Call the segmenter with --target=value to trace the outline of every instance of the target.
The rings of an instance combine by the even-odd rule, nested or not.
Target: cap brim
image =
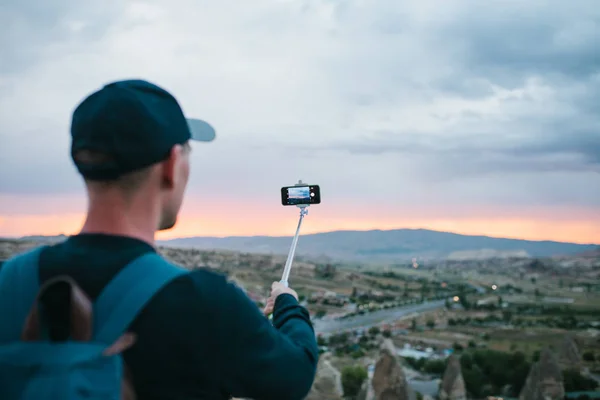
[[[197,141],[208,142],[215,140],[216,134],[215,129],[208,123],[202,120],[198,119],[187,118],[188,125],[191,135],[191,140]]]

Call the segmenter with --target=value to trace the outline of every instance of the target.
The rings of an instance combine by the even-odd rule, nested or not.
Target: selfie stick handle
[[[295,252],[297,245],[300,230],[304,216],[308,214],[308,208],[307,210],[308,205],[299,205],[300,211],[300,215],[298,224],[296,232],[294,237],[292,243],[288,256],[282,277],[280,282],[287,287],[288,285],[288,281]]]

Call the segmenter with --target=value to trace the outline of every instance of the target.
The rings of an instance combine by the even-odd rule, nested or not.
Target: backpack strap
[[[37,295],[39,288],[39,274],[38,270],[40,253],[46,246],[41,246],[12,258],[4,263],[0,272],[0,307],[2,310],[0,313],[0,343],[5,343],[19,340],[23,326]]]
[[[189,272],[184,269],[170,263],[155,253],[148,253],[137,258],[122,269],[103,290],[94,305],[94,341],[111,345],[121,336],[148,302],[161,288],[174,279]]]

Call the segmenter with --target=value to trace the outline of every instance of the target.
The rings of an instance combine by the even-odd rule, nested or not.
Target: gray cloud
[[[62,55],[62,51],[73,51],[74,46],[87,45],[102,38],[110,26],[116,12],[123,8],[116,1],[110,0],[95,4],[78,2],[73,0],[59,0],[48,2],[39,2],[31,0],[6,0],[0,7],[0,74],[10,74],[19,73],[37,63],[45,57],[54,57]],[[47,54],[51,44],[53,50],[60,53]],[[70,48],[64,49],[67,44]]]
[[[568,3],[533,1],[526,4],[502,5],[486,11],[488,4],[471,2],[460,19],[451,20],[437,32],[439,40],[451,46],[455,46],[462,57],[456,59],[463,71],[509,87],[519,87],[527,77],[538,75],[550,75],[557,74],[576,79],[584,78],[598,73],[600,66],[600,51],[597,46],[600,41],[600,13],[593,0],[580,0]]]
[[[574,129],[570,126],[556,122],[545,131],[541,129],[535,135],[515,140],[509,137],[503,138],[500,131],[497,136],[490,138],[488,134],[478,138],[475,134],[469,135],[460,135],[460,133],[449,132],[441,137],[436,134],[381,131],[375,133],[380,139],[367,138],[350,142],[335,142],[325,146],[311,147],[312,146],[296,147],[299,151],[312,152],[321,150],[338,151],[346,151],[352,154],[370,154],[395,153],[428,156],[438,159],[451,156],[462,159],[480,156],[501,155],[526,159],[539,156],[570,155],[576,158],[574,167],[597,170],[600,165],[600,135],[598,131]],[[523,172],[527,172],[528,167],[524,166]],[[541,123],[540,128],[544,128],[545,124]]]
[[[402,156],[418,156],[430,167],[437,165],[444,176],[453,174],[486,175],[492,172],[519,173],[558,171],[581,172],[600,172],[600,113],[597,107],[600,102],[600,12],[593,1],[577,1],[573,3],[543,3],[534,1],[527,5],[494,7],[489,3],[459,2],[464,6],[449,19],[429,19],[422,43],[434,47],[424,50],[439,69],[425,84],[417,85],[421,94],[429,93],[428,101],[445,96],[472,101],[493,98],[495,88],[518,90],[526,86],[528,80],[537,79],[553,94],[541,99],[533,97],[535,93],[518,94],[499,100],[505,111],[500,115],[492,115],[467,109],[449,116],[435,112],[433,116],[443,121],[454,120],[452,124],[433,130],[408,129],[364,132],[363,137],[329,142],[320,146],[304,146],[299,151],[339,150],[354,154],[373,154],[396,153]],[[398,42],[412,29],[404,14],[386,13],[375,26],[384,34],[398,36]],[[386,91],[378,94],[362,94],[371,101],[360,105],[377,107],[385,102]],[[408,103],[415,88],[404,84],[407,95],[400,94]],[[434,54],[439,50],[444,55],[443,62]]]
[[[156,0],[135,11],[116,1],[91,5],[65,0],[44,6],[29,1],[8,3],[0,9],[0,129],[3,143],[0,194],[17,193],[29,195],[78,192],[82,187],[68,156],[68,114],[80,97],[109,80],[140,75],[173,89],[188,112],[204,114],[218,127],[218,141],[198,150],[193,185],[224,196],[235,188],[263,195],[269,186],[276,187],[303,176],[322,183],[331,198],[344,198],[347,185],[357,186],[357,198],[371,200],[395,198],[399,203],[438,204],[441,197],[448,204],[461,205],[463,193],[469,193],[469,204],[528,204],[600,206],[600,83],[600,10],[595,1],[502,3],[453,0],[407,4],[393,0],[364,3],[351,1],[251,2],[220,1],[209,4],[177,0],[172,5]],[[404,187],[420,188],[408,196]]]

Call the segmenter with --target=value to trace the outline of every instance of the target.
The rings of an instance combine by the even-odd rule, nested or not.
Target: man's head
[[[216,136],[214,130],[207,122],[186,119],[176,99],[164,89],[145,81],[131,80],[111,83],[86,98],[74,111],[71,128],[72,143],[71,150],[72,159],[86,184],[91,201],[110,203],[116,197],[125,202],[143,199],[153,207],[158,208],[157,230],[170,229],[176,221],[190,173],[189,155],[191,150],[189,140],[210,141]]]

